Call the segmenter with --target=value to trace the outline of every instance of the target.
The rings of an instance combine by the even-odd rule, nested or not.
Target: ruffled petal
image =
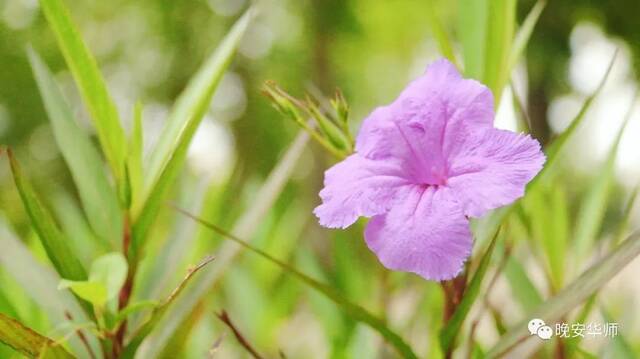
[[[324,187],[319,194],[323,203],[314,210],[314,214],[319,218],[321,225],[331,228],[345,228],[355,222],[360,215],[369,217],[384,213],[390,208],[402,188],[409,184],[402,176],[403,172],[402,168],[394,160],[382,161],[376,161],[354,154],[329,169],[325,173]]]
[[[489,89],[474,80],[463,79],[452,64],[445,60],[440,60],[430,65],[425,74],[411,83],[391,105],[377,108],[363,123],[356,141],[356,151],[363,156],[373,159],[396,158],[402,161],[407,177],[416,183],[440,185],[446,181],[447,158],[450,151],[459,146],[468,134],[480,128],[491,128],[493,119],[493,98]]]
[[[382,264],[389,269],[416,273],[428,280],[448,280],[459,274],[472,249],[472,237],[468,222],[460,206],[449,189],[445,187],[423,186],[413,186],[404,199],[392,207],[388,213],[376,216],[369,222],[365,231],[365,239],[368,246],[377,256]]]
[[[449,159],[449,173],[448,186],[452,189],[463,206],[465,214],[472,217],[480,217],[490,210],[509,204],[524,195],[525,187],[542,168],[545,161],[545,157],[541,150],[539,143],[528,135],[519,134],[503,130],[492,129],[478,132],[466,138],[464,143],[453,151]]]

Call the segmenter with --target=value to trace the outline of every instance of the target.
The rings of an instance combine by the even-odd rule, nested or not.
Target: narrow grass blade
[[[464,321],[477,297],[480,292],[482,282],[489,266],[499,233],[499,231],[497,231],[484,254],[473,277],[470,282],[459,305],[457,307],[453,315],[441,331],[440,336],[440,342],[441,348],[444,353],[448,352],[461,328]]]
[[[611,340],[609,346],[609,350],[611,357],[621,359],[632,359],[637,358],[637,354],[634,350],[630,344],[629,340],[621,333],[617,333]],[[606,323],[614,323],[616,322],[612,317],[610,313],[603,307],[600,310]]]
[[[509,57],[508,65],[509,67],[508,72],[510,73],[514,68],[522,53],[526,47],[535,26],[540,16],[546,5],[546,0],[538,0],[525,19],[515,37]]]
[[[26,246],[9,230],[5,221],[0,218],[0,268],[19,283],[26,293],[46,315],[48,322],[54,325],[67,324],[70,320],[75,324],[88,322],[88,317],[71,294],[57,289],[57,285],[60,279],[51,269],[42,265],[39,260],[35,258]],[[69,337],[69,346],[76,354],[88,352],[77,336]],[[99,352],[100,348],[97,339],[87,331],[83,332],[93,352]]]
[[[434,5],[433,0],[427,0],[426,2],[427,10],[425,14],[429,23],[434,37],[438,45],[440,52],[457,67],[460,68],[456,59],[450,39],[437,13]]]
[[[52,340],[39,334],[31,329],[23,325],[17,321],[0,313],[0,341],[28,357],[33,358],[52,358],[61,359],[74,357],[63,348]],[[43,351],[46,351],[46,355],[43,355]]]
[[[137,250],[142,244],[146,233],[156,216],[170,186],[178,175],[191,140],[209,106],[212,97],[219,82],[230,63],[237,47],[253,17],[254,9],[249,9],[236,23],[216,50],[201,68],[181,95],[174,107],[149,161],[149,168],[144,186],[144,191],[137,208],[133,210],[134,225],[133,236],[133,251]]]
[[[40,0],[40,4],[47,20],[55,35],[57,42],[72,73],[94,121],[102,148],[116,178],[121,179],[124,174],[124,165],[126,146],[124,132],[121,126],[117,110],[97,65],[96,61],[83,41],[79,32],[72,20],[62,0]]]
[[[59,221],[61,230],[67,235],[71,249],[76,255],[82,263],[84,268],[88,268],[92,260],[100,254],[113,250],[110,245],[95,234],[91,227],[81,206],[73,195],[63,190],[55,192],[52,198],[52,212],[56,214]]]
[[[555,165],[559,159],[559,154],[565,146],[568,141],[580,125],[584,119],[585,115],[590,108],[595,98],[599,95],[605,84],[610,74],[617,55],[617,50],[613,55],[611,59],[604,75],[595,91],[586,98],[579,111],[570,124],[559,136],[555,138],[548,148],[546,152],[547,159],[545,165],[541,171],[528,185],[528,190],[532,190],[546,181],[548,176],[548,173],[554,169]]]
[[[174,334],[183,319],[188,316],[227,270],[242,248],[234,243],[227,242],[221,245],[216,254],[216,260],[212,265],[210,269],[194,280],[188,291],[177,300],[165,317],[147,338],[140,348],[137,358],[156,357]],[[288,181],[309,140],[308,133],[301,131],[258,191],[250,208],[237,220],[232,232],[239,237],[249,238],[255,233],[259,224],[271,208]]]
[[[137,102],[134,108],[133,127],[128,146],[129,152],[127,159],[127,168],[129,176],[132,194],[132,198],[133,202],[132,206],[135,207],[142,192],[143,184],[143,167],[142,163],[144,139],[143,134],[142,119],[143,121],[143,107],[141,103]]]
[[[619,224],[615,234],[613,244],[616,245],[622,240],[624,239],[624,235],[628,228],[634,206],[636,202],[637,197],[640,190],[640,185],[636,185],[629,198],[625,207],[622,218]]]
[[[110,185],[104,172],[101,158],[88,137],[76,123],[70,107],[65,100],[52,75],[47,67],[35,51],[29,49],[28,54],[32,69],[49,117],[57,144],[69,168],[77,188],[87,218],[96,234],[102,239],[110,241],[113,248],[119,243],[122,231],[122,217],[116,193]]]
[[[524,312],[530,312],[543,302],[542,296],[532,282],[521,263],[513,256],[508,258],[505,267],[505,275],[509,283],[511,289],[511,293],[520,305]]]
[[[348,300],[332,288],[302,273],[296,269],[241,239],[212,224],[176,207],[177,210],[218,234],[238,244],[245,249],[256,254],[281,268],[285,272],[293,276],[330,299],[347,313],[355,319],[368,325],[382,335],[396,350],[401,355],[405,358],[418,358],[406,342],[380,319],[374,316],[362,307]]]
[[[569,237],[569,226],[570,220],[566,196],[562,184],[556,184],[555,186],[531,192],[522,200],[521,205],[526,212],[522,219],[527,222],[531,230],[534,243],[539,244],[544,255],[542,260],[548,269],[549,278],[553,289],[561,288],[564,281]]]
[[[516,0],[492,0],[488,2],[488,10],[489,8],[487,27],[486,47],[484,77],[484,83],[492,90],[496,107],[499,105],[502,92],[510,77],[510,71],[508,67],[509,56],[513,39],[515,23]]]
[[[466,76],[479,80],[484,80],[485,53],[487,31],[488,11],[488,0],[459,0],[458,3],[458,37],[460,38],[464,60],[464,72]]]
[[[578,261],[584,260],[589,250],[599,234],[604,217],[612,184],[615,178],[615,164],[620,143],[626,127],[634,111],[637,97],[637,92],[633,98],[624,119],[624,123],[619,130],[615,139],[609,151],[604,164],[589,187],[582,203],[578,211],[576,223],[576,231],[574,241],[575,256]]]
[[[526,315],[524,320],[502,337],[486,356],[490,358],[495,358],[506,354],[516,346],[525,342],[534,348],[544,343],[536,337],[530,335],[527,328],[528,321],[532,318],[539,318],[545,321],[548,325],[552,325],[570,311],[580,304],[617,274],[630,262],[640,254],[640,232],[636,232],[630,236],[618,247],[582,274],[573,282],[552,298],[541,304],[537,309]]]
[[[75,280],[83,280],[87,278],[87,274],[79,261],[68,245],[67,239],[60,230],[49,212],[42,204],[34,190],[31,184],[23,174],[16,159],[14,157],[11,150],[7,150],[15,183],[18,190],[24,206],[29,216],[33,226],[39,237],[46,251],[49,258],[60,275],[65,278]]]

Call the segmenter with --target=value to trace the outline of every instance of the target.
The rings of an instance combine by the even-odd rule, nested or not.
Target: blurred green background
[[[297,135],[298,127],[275,111],[259,89],[266,80],[273,80],[296,96],[306,93],[330,95],[339,87],[352,107],[352,131],[375,106],[390,102],[411,79],[420,74],[431,61],[441,57],[429,21],[429,3],[415,0],[372,1],[366,0],[265,0],[243,41],[188,152],[186,167],[171,199],[227,230],[254,202],[256,191]],[[552,0],[546,5],[501,104],[496,126],[519,129],[518,101],[524,106],[533,135],[545,144],[565,128],[600,80],[616,47],[620,50],[611,77],[563,155],[562,169],[555,177],[552,189],[527,203],[508,225],[512,253],[538,293],[529,298],[501,276],[486,297],[489,314],[482,316],[475,336],[481,345],[494,344],[504,326],[515,324],[535,301],[550,296],[581,271],[567,250],[548,262],[540,238],[570,242],[583,210],[637,88],[640,69],[640,1]],[[246,7],[248,0],[169,0],[109,1],[65,0],[101,69],[129,132],[136,100],[144,104],[145,149],[149,152],[162,127],[169,108],[195,71]],[[179,330],[158,336],[148,356],[203,358],[227,330],[214,314],[224,309],[258,349],[274,358],[280,350],[289,358],[386,358],[394,355],[374,332],[350,319],[326,299],[309,290],[262,259],[247,252],[234,262],[178,324]],[[333,286],[349,298],[385,318],[405,335],[418,353],[437,357],[437,330],[441,327],[442,297],[439,285],[408,274],[391,273],[381,267],[362,241],[362,222],[346,231],[321,230],[311,212],[318,203],[323,171],[334,162],[317,145],[309,144],[284,191],[251,236],[257,246]],[[89,117],[36,0],[0,0],[0,143],[10,145],[63,227],[70,232],[85,264],[102,251],[89,243],[92,235],[80,210],[72,179],[56,145],[25,51],[30,44],[53,70],[80,122],[91,132]],[[136,284],[136,298],[165,297],[193,263],[207,253],[216,254],[224,240],[167,209],[156,225],[142,270],[148,278]],[[627,227],[620,229],[630,197],[640,180],[640,109],[637,104],[616,154],[615,176],[605,201],[596,202],[599,240],[586,263],[597,257],[608,239],[640,224],[640,211],[631,208]],[[640,352],[640,285],[637,279],[638,259],[603,289],[589,321],[605,323],[605,311],[620,325],[625,340],[583,339],[584,350],[607,357]],[[65,333],[38,308],[38,302],[0,262],[0,309],[52,338]],[[4,157],[0,161],[0,235],[18,238],[45,264],[46,257],[29,224]],[[456,39],[461,20],[458,15],[464,1],[436,1],[434,7],[450,38]],[[216,348],[215,358],[246,356],[228,332]],[[535,2],[518,0],[517,20],[520,24]],[[534,355],[544,358],[557,351],[555,344],[548,344]],[[0,357],[12,357],[13,352],[0,344]]]

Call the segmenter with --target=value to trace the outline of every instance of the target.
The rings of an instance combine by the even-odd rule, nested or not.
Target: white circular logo
[[[542,339],[545,340],[546,340],[550,339],[553,335],[553,330],[548,326],[544,325],[537,329],[537,336]]]
[[[531,320],[530,320],[528,324],[528,329],[530,333],[530,335],[537,335],[538,329],[541,327],[546,325],[544,321],[541,319],[535,318]]]

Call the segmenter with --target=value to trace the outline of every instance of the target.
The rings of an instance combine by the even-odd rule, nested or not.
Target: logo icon
[[[546,340],[550,339],[553,335],[553,331],[551,327],[547,326],[542,319],[535,318],[529,321],[528,325],[528,329],[531,335],[537,335],[541,339]]]

